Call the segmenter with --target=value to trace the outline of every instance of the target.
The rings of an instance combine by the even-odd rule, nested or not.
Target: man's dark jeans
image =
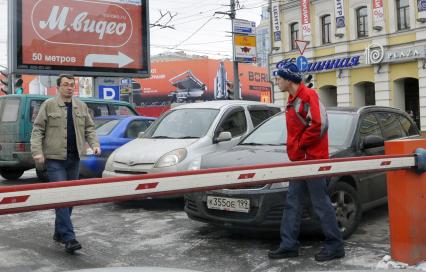
[[[46,159],[46,166],[49,179],[50,182],[70,180],[77,180],[79,177],[79,159],[78,155],[71,156],[67,157],[67,160],[60,160]],[[58,234],[61,239],[66,242],[75,239],[75,235],[73,225],[71,219],[72,207],[68,207],[64,208],[59,208],[55,209],[56,214],[55,225],[55,234]]]
[[[287,194],[287,200],[284,211],[281,226],[281,242],[280,247],[289,250],[298,250],[299,246],[299,242],[298,239],[303,208],[303,200],[308,192],[313,207],[320,220],[323,233],[325,237],[325,241],[324,248],[329,252],[334,252],[343,249],[343,242],[342,235],[338,227],[336,219],[335,211],[332,205],[327,191],[327,187],[325,178],[320,178],[304,181],[299,181],[289,182],[289,186]]]

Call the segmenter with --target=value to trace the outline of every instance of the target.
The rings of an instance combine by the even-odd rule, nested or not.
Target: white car
[[[231,149],[239,142],[241,138],[250,132],[259,124],[281,110],[277,105],[251,101],[233,100],[222,100],[197,103],[192,103],[179,106],[170,110],[154,122],[140,137],[133,140],[115,150],[108,159],[102,177],[111,177],[180,171],[198,169],[201,156],[212,152]]]

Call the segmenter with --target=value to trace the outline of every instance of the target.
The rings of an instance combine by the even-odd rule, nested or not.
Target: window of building
[[[403,30],[408,29],[410,28],[409,19],[410,21],[409,14],[409,1],[407,0],[398,0],[396,1],[397,17],[397,24],[398,30]]]
[[[297,49],[297,47],[296,40],[298,39],[299,25],[298,23],[293,23],[290,25],[290,29],[291,37],[290,36],[291,44],[291,49],[293,50]]]
[[[367,8],[368,7],[365,6],[361,7],[356,10],[357,28],[357,36],[360,37],[367,37],[368,35],[368,23],[367,12]]]
[[[331,42],[330,38],[331,32],[330,34],[331,26],[331,16],[329,15],[323,15],[325,16],[321,17],[321,26],[322,40],[322,44],[327,44]]]

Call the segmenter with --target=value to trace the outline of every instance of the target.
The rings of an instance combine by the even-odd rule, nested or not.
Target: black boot
[[[290,250],[279,248],[278,249],[269,251],[268,253],[268,257],[271,259],[275,259],[292,258],[300,256],[298,250]]]

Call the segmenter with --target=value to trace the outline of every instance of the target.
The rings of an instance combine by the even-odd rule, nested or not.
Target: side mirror
[[[373,148],[378,147],[384,146],[384,141],[383,137],[375,135],[368,135],[363,139],[362,148],[363,149]]]
[[[138,138],[142,138],[145,132],[139,132],[138,134]]]
[[[220,132],[218,136],[214,139],[214,142],[217,143],[231,140],[232,138],[232,136],[231,132],[225,131],[221,132]]]

